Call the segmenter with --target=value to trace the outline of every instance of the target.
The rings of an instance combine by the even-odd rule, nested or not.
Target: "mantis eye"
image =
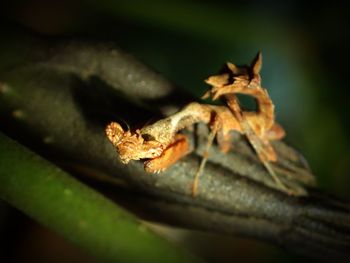
[[[105,132],[109,140],[115,145],[117,145],[120,141],[122,138],[124,134],[124,131],[120,124],[119,124],[116,122],[110,122],[112,123],[108,124],[105,130]]]

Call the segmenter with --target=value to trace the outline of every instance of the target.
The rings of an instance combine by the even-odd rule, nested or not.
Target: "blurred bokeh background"
[[[350,38],[348,9],[342,1],[318,2],[316,6],[304,1],[259,1],[255,0],[241,1],[121,1],[71,1],[17,0],[1,5],[1,18],[21,25],[43,35],[86,38],[113,42],[159,72],[182,88],[199,97],[207,88],[203,81],[207,76],[217,72],[226,61],[242,64],[249,63],[259,50],[263,51],[264,62],[262,72],[263,86],[267,88],[276,106],[277,118],[287,131],[286,141],[301,152],[308,161],[318,180],[320,187],[330,193],[343,198],[350,198],[350,178],[347,173],[350,161],[349,77],[349,53],[347,48]],[[0,230],[2,242],[0,258],[23,262],[30,257],[39,261],[62,262],[63,255],[69,255],[65,261],[74,262],[88,258],[82,252],[78,252],[54,234],[31,221],[18,212],[1,203],[0,216]],[[258,242],[204,234],[193,235],[179,231],[161,229],[160,232],[172,232],[171,236],[185,244],[194,251],[211,259],[220,259],[225,262],[244,259],[254,262],[294,262],[298,260],[278,249]],[[7,239],[11,232],[12,240]]]

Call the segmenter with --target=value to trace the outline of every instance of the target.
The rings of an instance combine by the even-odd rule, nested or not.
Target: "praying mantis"
[[[190,152],[188,137],[178,132],[199,122],[207,124],[210,129],[207,141],[206,149],[192,185],[192,195],[195,196],[197,192],[199,179],[208,158],[208,152],[215,138],[221,151],[225,154],[231,149],[232,131],[238,132],[246,136],[259,158],[273,178],[279,188],[286,190],[284,184],[280,181],[269,163],[277,161],[277,155],[270,141],[282,139],[285,135],[283,128],[275,122],[274,105],[267,92],[261,85],[260,71],[262,64],[262,57],[260,52],[249,66],[239,67],[231,63],[227,63],[227,71],[222,74],[209,77],[206,81],[212,88],[202,97],[215,99],[222,98],[227,105],[222,106],[203,104],[196,102],[190,103],[177,113],[136,130],[124,130],[120,124],[116,122],[109,123],[105,130],[107,137],[115,147],[122,163],[126,164],[131,160],[144,160],[145,171],[151,173],[160,173],[175,163]],[[242,111],[236,96],[237,93],[246,94],[254,97],[257,102],[258,107],[257,111]]]

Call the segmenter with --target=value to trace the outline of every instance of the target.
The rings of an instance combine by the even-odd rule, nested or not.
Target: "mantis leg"
[[[285,191],[290,192],[289,190],[279,178],[273,169],[269,161],[277,161],[277,156],[272,146],[268,140],[263,140],[257,136],[257,135],[251,127],[248,122],[243,115],[235,95],[226,95],[228,105],[232,112],[240,122],[242,126],[242,130],[247,137],[252,146],[256,152],[260,160],[263,164],[279,188]]]
[[[189,144],[188,139],[185,135],[181,134],[176,134],[174,140],[163,152],[159,157],[144,162],[144,167],[146,172],[153,173],[158,173],[165,170],[169,167],[175,163],[180,159],[189,153]]]
[[[220,124],[221,123],[219,118],[218,115],[215,115],[213,123],[211,127],[211,131],[208,137],[208,138],[205,150],[203,154],[202,160],[198,169],[195,176],[192,186],[192,195],[194,198],[197,193],[198,186],[199,182],[199,178],[203,171],[206,163],[208,159],[209,151],[209,150],[218,131]]]

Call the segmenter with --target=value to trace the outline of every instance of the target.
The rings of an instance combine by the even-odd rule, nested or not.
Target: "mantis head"
[[[132,160],[149,159],[159,157],[162,153],[164,149],[162,144],[155,140],[145,140],[139,130],[132,132],[130,130],[124,131],[120,124],[112,122],[108,124],[105,130],[107,137],[116,148],[122,162],[125,164]]]

